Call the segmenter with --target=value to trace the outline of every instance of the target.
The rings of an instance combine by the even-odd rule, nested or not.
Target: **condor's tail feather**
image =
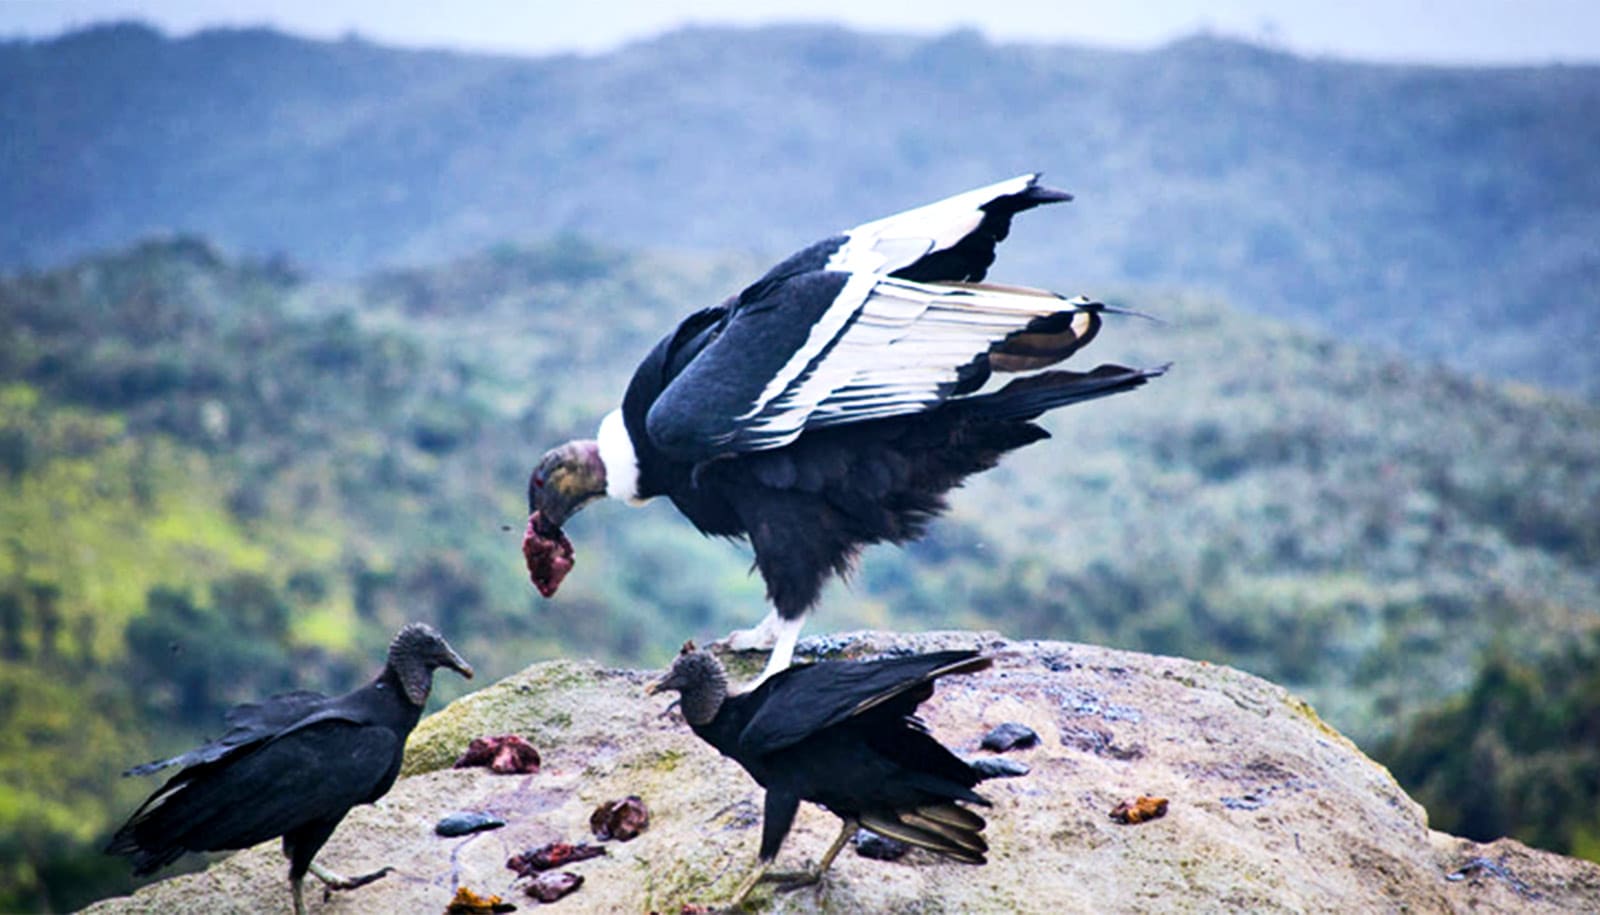
[[[1062,370],[1044,372],[1012,381],[1000,390],[960,401],[962,407],[985,419],[995,421],[1012,421],[1031,420],[1049,410],[1134,389],[1165,373],[1171,364],[1148,369],[1135,369],[1113,364],[1104,364],[1087,373]]]

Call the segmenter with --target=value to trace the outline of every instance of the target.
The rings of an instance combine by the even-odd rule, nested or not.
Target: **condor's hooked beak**
[[[606,494],[606,472],[596,442],[591,439],[570,442],[546,452],[530,476],[528,492],[530,512],[538,516],[539,534],[547,536],[558,532],[569,518],[591,501]]]

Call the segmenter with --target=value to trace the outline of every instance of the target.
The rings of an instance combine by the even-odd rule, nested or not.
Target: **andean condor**
[[[1164,371],[1105,364],[1087,372],[1044,370],[1093,340],[1108,306],[1041,290],[981,283],[1017,212],[1072,198],[1028,174],[863,225],[816,243],[787,258],[739,294],[685,319],[639,363],[619,408],[602,419],[596,440],[573,441],[546,452],[529,478],[530,517],[522,546],[532,581],[549,598],[572,566],[572,547],[560,528],[584,504],[606,495],[637,503],[664,494],[704,534],[748,538],[774,609],[758,627],[729,636],[732,648],[773,648],[762,679],[788,666],[803,619],[829,575],[846,573],[863,545],[914,540],[946,506],[944,494],[970,474],[991,468],[1003,453],[1049,436],[1031,421],[1050,409],[1136,388]],[[985,384],[1000,373],[1027,373],[992,391]]]

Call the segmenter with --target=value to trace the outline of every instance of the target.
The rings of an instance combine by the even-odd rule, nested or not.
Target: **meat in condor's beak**
[[[528,491],[530,514],[523,542],[524,559],[532,581],[543,597],[552,597],[574,564],[574,548],[561,529],[564,523],[591,501],[605,495],[606,476],[596,443],[590,439],[568,443],[546,452],[530,476]]]

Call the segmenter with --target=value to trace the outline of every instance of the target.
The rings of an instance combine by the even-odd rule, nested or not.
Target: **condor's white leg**
[[[753,688],[777,672],[788,668],[792,661],[793,654],[803,623],[803,617],[787,621],[779,616],[776,610],[772,610],[762,622],[751,629],[735,631],[720,643],[720,647],[736,651],[771,650],[767,665],[760,676],[746,688]]]

